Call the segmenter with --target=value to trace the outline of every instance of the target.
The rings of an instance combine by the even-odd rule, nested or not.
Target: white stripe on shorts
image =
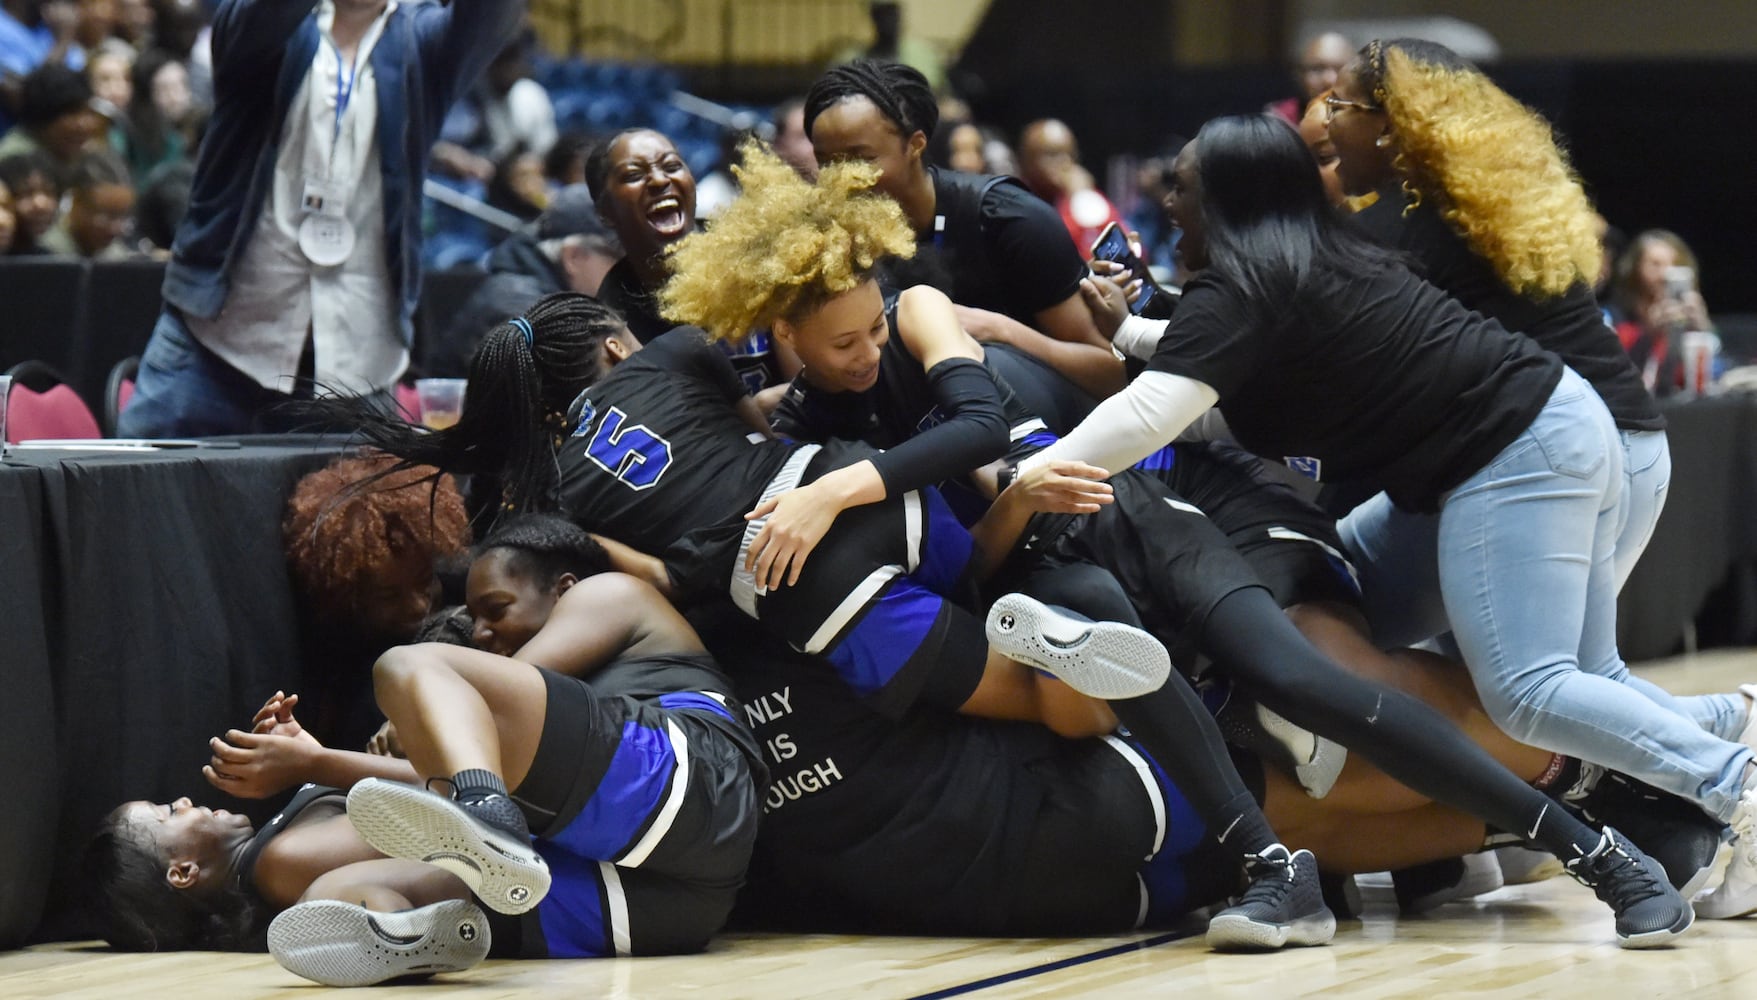
[[[1173,508],[1182,511],[1206,517],[1206,513],[1194,505],[1181,501],[1170,498],[1164,498],[1166,503]]]
[[[907,571],[912,573],[919,567],[921,559],[921,549],[923,534],[923,516],[921,494],[917,491],[909,491],[903,496],[906,536],[906,557]]]
[[[736,605],[749,616],[757,618],[756,599],[759,594],[754,575],[744,568],[752,543],[767,521],[765,517],[748,522],[743,533],[730,580],[729,592]],[[758,504],[772,499],[798,486],[810,461],[820,449],[820,445],[808,444],[800,447],[790,455],[782,467],[764,488]]]
[[[1009,437],[1010,441],[1016,442],[1034,432],[1047,430],[1046,426],[1042,420],[1035,418],[1016,424],[1010,428]]]
[[[604,883],[608,902],[606,917],[610,926],[612,945],[617,956],[629,956],[632,952],[631,933],[627,901],[615,864],[600,862],[600,873]]]
[[[623,867],[637,868],[646,860],[668,832],[683,804],[690,776],[689,747],[686,736],[673,720],[667,718],[666,723],[675,763],[670,788],[666,800],[642,838],[615,863]]]
[[[903,568],[895,563],[875,570],[849,593],[813,634],[802,651],[814,655],[822,652],[842,630],[886,585],[903,574]]]
[[[1341,552],[1329,544],[1289,528],[1278,526],[1272,526],[1265,530],[1270,539],[1305,542],[1316,546],[1341,563],[1358,589],[1360,582],[1357,571],[1350,560]]]
[[[1149,860],[1162,849],[1167,830],[1167,811],[1163,793],[1153,773],[1151,766],[1136,749],[1114,736],[1106,736],[1102,739],[1114,749],[1135,768],[1146,790],[1153,809],[1156,829],[1152,850],[1148,855]]]

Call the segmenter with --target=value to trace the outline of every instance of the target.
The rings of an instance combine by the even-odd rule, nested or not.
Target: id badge
[[[301,205],[304,215],[299,227],[298,242],[302,253],[313,263],[322,267],[332,267],[343,263],[352,253],[355,243],[354,228],[346,216],[346,198],[334,187],[319,180],[308,178],[305,182]]]

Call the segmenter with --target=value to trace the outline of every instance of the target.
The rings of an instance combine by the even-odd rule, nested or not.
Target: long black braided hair
[[[430,465],[443,472],[487,477],[500,485],[502,507],[514,510],[554,509],[558,475],[554,451],[568,432],[566,413],[575,397],[606,374],[602,348],[605,339],[626,329],[619,313],[587,295],[562,291],[546,296],[521,316],[494,326],[483,338],[470,362],[463,410],[455,426],[435,431],[420,428],[359,399],[324,399],[305,404],[300,408],[320,420],[352,427],[363,442],[396,456],[401,461],[380,476],[418,465]],[[355,484],[355,488],[368,488],[374,477]]]
[[[907,139],[919,130],[928,140],[933,137],[939,121],[938,102],[928,81],[918,70],[904,64],[873,59],[861,59],[828,69],[812,86],[806,96],[804,106],[804,129],[808,137],[818,116],[837,102],[864,96],[897,128],[901,137]]]

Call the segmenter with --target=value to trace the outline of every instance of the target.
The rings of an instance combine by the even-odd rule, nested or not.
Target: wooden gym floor
[[[1423,997],[1460,994],[1481,998],[1757,997],[1757,921],[1700,921],[1675,949],[1628,953],[1615,947],[1609,912],[1586,890],[1563,877],[1532,885],[1510,887],[1415,918],[1399,917],[1388,890],[1366,890],[1364,920],[1342,923],[1332,946],[1256,956],[1221,956],[1204,950],[1199,935],[1145,934],[1112,938],[1035,940],[891,938],[832,936],[723,936],[707,954],[679,958],[553,962],[493,962],[421,985],[380,988],[379,994],[504,998],[565,996],[662,998],[1003,997],[1239,997],[1253,1000],[1332,993],[1358,998]],[[133,955],[112,953],[97,943],[61,943],[0,955],[0,997],[175,997],[179,1000],[311,997],[319,988],[282,970],[266,955],[179,954]],[[1641,673],[1677,693],[1725,691],[1757,676],[1757,650],[1706,653],[1642,666]]]

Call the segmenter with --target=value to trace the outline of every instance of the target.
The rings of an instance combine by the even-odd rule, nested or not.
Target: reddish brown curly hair
[[[371,571],[416,548],[433,563],[466,552],[472,540],[463,499],[451,477],[428,465],[389,472],[399,461],[387,453],[370,451],[338,458],[325,467],[302,478],[290,496],[283,525],[284,545],[290,571],[319,614],[355,619],[361,611],[360,593]]]

